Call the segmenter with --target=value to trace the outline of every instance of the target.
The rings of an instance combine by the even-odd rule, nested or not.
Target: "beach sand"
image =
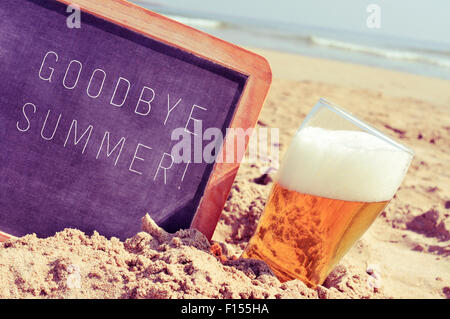
[[[371,264],[379,265],[383,291],[387,297],[402,298],[436,298],[449,297],[450,275],[450,202],[450,82],[448,81],[370,67],[263,50],[252,49],[267,58],[271,65],[274,78],[268,99],[262,111],[260,122],[263,126],[280,128],[280,155],[284,152],[304,117],[321,97],[339,105],[368,123],[413,149],[416,154],[407,175],[396,196],[363,237],[343,259],[342,265],[358,267],[361,271]],[[243,192],[253,193],[240,185],[258,176],[260,172],[243,163],[236,183]],[[228,235],[222,218],[215,235],[215,240],[226,240]],[[250,185],[255,189],[259,186]]]
[[[416,155],[405,179],[395,197],[362,238],[358,241],[323,285],[314,290],[297,281],[281,284],[262,263],[237,259],[254,231],[272,184],[269,180],[259,179],[265,163],[242,164],[214,235],[212,245],[198,232],[191,230],[168,235],[154,225],[150,219],[144,219],[143,231],[124,243],[114,239],[108,240],[99,235],[87,236],[77,230],[66,230],[48,239],[37,239],[33,234],[0,245],[0,298],[36,298],[76,297],[119,298],[175,298],[190,297],[225,298],[450,298],[450,81],[443,80],[358,65],[256,49],[251,49],[267,58],[273,69],[273,83],[258,123],[259,127],[274,127],[280,129],[280,154],[282,155],[303,119],[321,97],[341,106],[363,120],[414,149]],[[371,274],[375,269],[377,274],[375,282]]]

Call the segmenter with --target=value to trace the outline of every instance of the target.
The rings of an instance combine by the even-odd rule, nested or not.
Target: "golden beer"
[[[282,282],[298,278],[312,287],[324,281],[328,274],[353,244],[366,230],[388,203],[388,201],[367,203],[338,200],[305,194],[290,190],[276,183],[273,188],[264,212],[260,220],[255,234],[249,243],[242,257],[264,260]]]
[[[341,110],[331,106],[322,111],[319,106],[317,112],[326,124],[321,126],[305,125],[298,132],[291,143],[284,157],[256,231],[243,254],[244,258],[260,259],[266,262],[281,282],[299,278],[312,288],[322,283],[336,264],[369,227],[395,194],[406,173],[413,155],[411,151],[357,120],[352,120],[350,124],[339,123],[339,117],[350,117]],[[321,124],[319,120],[309,116],[309,122]],[[332,125],[333,129],[327,129],[326,125]],[[354,123],[359,127],[353,128]],[[335,128],[340,125],[343,129]]]

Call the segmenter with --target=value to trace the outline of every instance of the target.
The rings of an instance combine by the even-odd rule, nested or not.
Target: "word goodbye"
[[[100,68],[95,68],[90,74],[90,79],[85,91],[88,97],[95,99],[99,98],[104,92],[104,87],[107,76],[106,72]],[[120,108],[126,103],[132,85],[129,80],[123,77],[119,77],[115,82],[114,89],[109,100],[110,105]],[[62,82],[63,87],[69,90],[74,90],[78,85],[83,68],[83,64],[77,60],[71,60],[65,69],[64,76]],[[152,110],[152,103],[156,96],[155,91],[151,88],[144,85],[140,91],[140,96],[134,109],[134,113],[139,116],[149,116]],[[39,72],[39,78],[44,81],[52,82],[55,70],[58,65],[59,57],[56,52],[50,51],[45,54],[42,61]],[[196,134],[188,129],[190,123],[200,120],[193,117],[193,114],[196,109],[206,111],[206,108],[194,104],[191,108],[190,113],[184,124],[185,131],[194,135]],[[168,92],[167,97],[167,112],[163,124],[166,125],[172,112],[178,107],[182,100],[180,97],[175,103],[170,103],[170,95]]]

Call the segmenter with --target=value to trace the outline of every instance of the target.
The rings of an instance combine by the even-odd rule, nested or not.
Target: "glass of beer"
[[[344,110],[321,99],[305,119],[292,141],[283,158],[267,202],[256,231],[241,257],[264,260],[282,282],[294,279],[300,279],[311,287],[322,284],[330,272],[344,255],[363,234],[393,197],[404,177],[413,157],[413,151],[359,120]]]

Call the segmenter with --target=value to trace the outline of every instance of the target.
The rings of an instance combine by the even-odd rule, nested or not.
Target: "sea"
[[[366,33],[346,30],[289,23],[273,22],[269,20],[262,20],[247,18],[243,19],[230,15],[225,15],[214,13],[205,14],[200,11],[181,9],[172,6],[156,5],[146,2],[134,1],[139,5],[195,28],[238,45],[268,49],[309,56],[354,63],[406,72],[450,80],[450,44],[425,41],[409,38],[381,35],[370,35]]]

